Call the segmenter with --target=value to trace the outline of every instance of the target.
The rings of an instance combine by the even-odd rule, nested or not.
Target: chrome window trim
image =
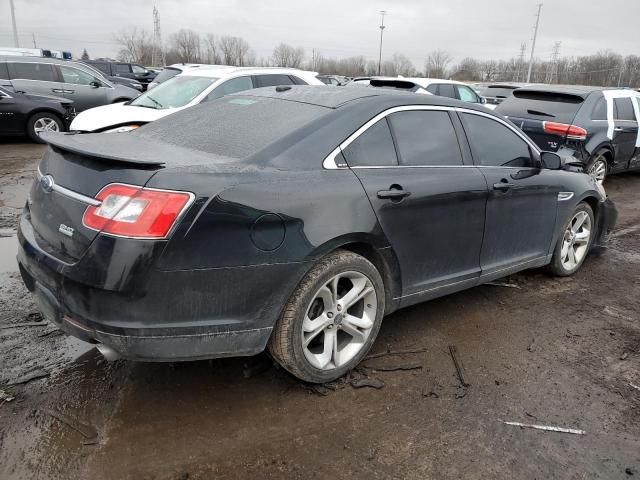
[[[409,111],[443,111],[470,114],[476,115],[488,118],[501,124],[509,129],[525,142],[533,151],[539,155],[541,151],[526,135],[515,127],[502,119],[491,114],[466,108],[457,107],[426,105],[410,105],[406,106],[399,106],[390,108],[378,114],[364,124],[348,137],[323,160],[323,168],[328,170],[345,169],[349,168],[346,163],[338,163],[336,159],[341,152],[372,126],[380,120],[396,112]],[[515,167],[473,165],[426,165],[422,166],[406,165],[393,165],[391,166],[356,166],[350,168],[358,169],[401,168],[456,168],[465,167],[488,168],[517,168]]]
[[[0,96],[4,98],[13,98],[12,96],[7,93],[3,92],[5,91],[0,91]]]
[[[52,178],[53,183],[51,187],[51,190],[59,194],[67,197],[82,203],[97,207],[101,205],[101,201],[95,199],[84,195],[69,189],[60,185],[56,184]],[[39,182],[43,175],[39,168],[37,171],[37,181]]]

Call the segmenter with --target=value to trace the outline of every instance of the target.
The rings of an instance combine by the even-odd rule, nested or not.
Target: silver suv
[[[100,72],[89,66],[77,62],[53,58],[14,56],[0,56],[0,86],[5,85],[12,86],[14,90],[32,94],[63,97],[74,101],[74,107],[78,112],[101,105],[126,101],[136,98],[139,94],[137,90],[108,81]]]

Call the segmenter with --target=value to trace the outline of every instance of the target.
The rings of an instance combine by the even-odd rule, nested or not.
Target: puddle
[[[10,236],[0,236],[0,273],[9,273],[18,271],[18,267],[16,257],[18,249],[18,243],[17,238],[14,234]]]

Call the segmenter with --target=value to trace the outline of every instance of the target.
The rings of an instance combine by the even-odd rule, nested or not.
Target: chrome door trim
[[[348,137],[325,158],[323,162],[323,168],[328,170],[343,169],[349,168],[346,163],[338,163],[337,158],[339,154],[361,135],[377,122],[391,114],[404,111],[442,111],[471,114],[485,117],[497,122],[508,128],[528,144],[531,149],[539,155],[541,150],[521,131],[504,120],[492,114],[466,108],[460,107],[425,105],[408,105],[406,106],[399,106],[390,108],[378,114],[364,124]],[[479,165],[464,165],[454,166],[444,165],[422,166],[406,166],[399,165],[395,166],[365,166],[351,167],[355,169],[382,168],[410,168],[477,167],[487,167]]]

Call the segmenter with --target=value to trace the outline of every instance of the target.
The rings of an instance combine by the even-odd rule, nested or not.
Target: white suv
[[[91,132],[120,132],[129,131],[140,126],[194,105],[213,100],[232,93],[263,87],[298,84],[307,85],[325,85],[316,78],[317,73],[295,69],[281,68],[264,68],[221,66],[202,67],[195,69],[190,69],[164,82],[129,102],[103,106],[84,111],[74,119],[70,127],[70,131]]]

